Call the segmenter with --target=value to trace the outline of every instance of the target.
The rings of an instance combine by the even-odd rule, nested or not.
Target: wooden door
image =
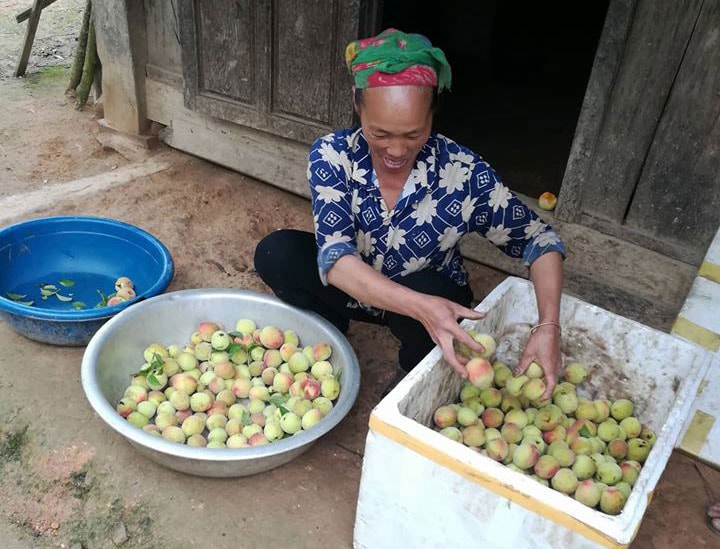
[[[716,0],[678,0],[674,2],[656,2],[652,0],[612,0],[590,80],[562,187],[557,215],[560,219],[581,223],[692,264],[699,264],[720,222],[720,153],[718,146],[720,131],[720,35],[720,3]]]
[[[351,81],[344,68],[343,57],[345,44],[358,36],[371,21],[377,9],[369,9],[358,0],[180,0],[178,17],[180,24],[184,82],[184,98],[186,107],[232,122],[268,132],[297,141],[310,142],[321,135],[351,124],[352,112],[350,93]]]

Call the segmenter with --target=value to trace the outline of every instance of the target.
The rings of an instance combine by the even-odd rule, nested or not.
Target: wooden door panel
[[[652,0],[639,0],[621,62],[603,118],[600,133],[583,191],[582,207],[585,214],[619,223],[623,221],[640,175],[647,152],[653,140],[657,124],[668,97],[684,51],[692,33],[702,0],[680,0],[673,2],[656,2]]]
[[[255,0],[237,0],[230,2],[223,0],[202,0],[196,2],[199,91],[215,93],[246,104],[256,104],[257,90],[256,36],[254,30],[256,18]]]
[[[308,0],[303,3],[303,9],[298,13],[297,4],[278,1],[274,1],[273,12],[274,19],[273,48],[273,112],[293,115],[329,126],[334,122],[331,109],[333,78],[337,65],[336,61],[338,56],[333,39],[337,34],[337,2],[330,0]]]
[[[343,55],[345,43],[357,37],[361,23],[361,0],[305,0],[298,2],[287,0],[178,0],[183,65],[185,105],[189,108],[229,121],[276,134],[294,140],[310,142],[319,136],[351,122],[350,79],[344,70]]]
[[[687,255],[682,260],[699,264],[720,223],[720,97],[720,30],[720,3],[705,1],[704,5],[650,150],[626,220],[627,225],[683,247]]]

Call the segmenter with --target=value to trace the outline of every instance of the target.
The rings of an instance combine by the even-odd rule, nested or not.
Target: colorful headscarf
[[[376,36],[354,41],[348,44],[345,51],[345,59],[349,72],[353,76],[356,88],[361,88],[404,85],[437,86],[439,92],[451,86],[451,70],[443,51],[433,45],[425,36],[418,34],[409,34],[390,28]]]

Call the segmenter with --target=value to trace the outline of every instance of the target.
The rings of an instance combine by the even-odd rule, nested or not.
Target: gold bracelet
[[[536,324],[531,330],[531,334],[535,333],[535,332],[538,328],[546,325],[550,325],[555,326],[558,328],[559,332],[561,332],[561,326],[558,322],[550,321],[546,321],[548,322],[544,322]]]

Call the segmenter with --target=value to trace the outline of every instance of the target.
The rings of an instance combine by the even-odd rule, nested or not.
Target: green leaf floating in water
[[[78,310],[86,307],[86,303],[80,301],[76,301],[71,304],[74,309]]]
[[[10,292],[6,292],[6,296],[10,299],[14,301],[18,301],[23,299],[28,296],[24,294],[18,294]]]
[[[19,304],[23,305],[32,306],[34,302],[34,301],[30,300],[32,301],[15,301]]]
[[[58,293],[53,294],[62,302],[68,302],[72,301],[73,298],[69,296],[64,296]]]
[[[75,282],[73,280],[67,279],[59,279],[59,284],[66,287],[70,287],[74,286]]]
[[[55,285],[51,284],[42,284],[41,286],[41,290],[53,291],[57,291],[58,289]]]

